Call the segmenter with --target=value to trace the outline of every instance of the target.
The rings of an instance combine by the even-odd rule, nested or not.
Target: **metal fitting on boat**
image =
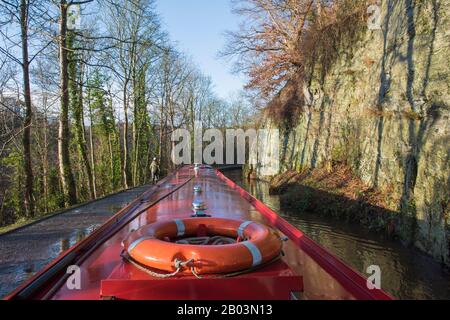
[[[207,208],[203,200],[195,200],[192,204],[192,208],[194,212],[193,217],[209,217],[211,216],[205,213],[205,212]]]
[[[203,200],[195,200],[192,204],[194,210],[206,210],[206,206]]]
[[[200,167],[200,165],[199,164],[195,164],[194,167],[194,171],[195,177],[197,177],[199,173]]]

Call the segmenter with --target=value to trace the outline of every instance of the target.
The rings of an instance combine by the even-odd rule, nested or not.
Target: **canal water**
[[[366,231],[358,225],[351,224],[334,219],[303,212],[292,212],[281,210],[279,196],[269,194],[269,183],[261,181],[248,181],[242,178],[242,170],[232,170],[224,172],[228,177],[241,186],[314,240],[347,263],[362,274],[366,274],[367,268],[373,265],[380,266],[382,273],[381,283],[382,288],[398,299],[450,299],[450,272],[429,257],[414,249],[405,247],[397,242],[386,239],[383,235],[379,235]]]

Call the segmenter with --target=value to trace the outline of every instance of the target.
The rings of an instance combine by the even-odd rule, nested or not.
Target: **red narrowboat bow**
[[[220,172],[207,166],[186,166],[170,175],[114,216],[87,238],[67,251],[13,292],[5,299],[96,300],[103,299],[136,300],[276,300],[302,299],[337,299],[390,300],[390,296],[381,290],[368,288],[366,279],[306,236],[265,205],[227,178]],[[77,275],[79,286],[72,284]]]

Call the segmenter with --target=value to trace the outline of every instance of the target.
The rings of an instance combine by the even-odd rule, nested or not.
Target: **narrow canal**
[[[261,181],[246,182],[242,178],[242,172],[238,170],[224,172],[227,176],[239,184],[309,236],[363,274],[369,265],[380,265],[382,272],[382,287],[398,299],[450,299],[450,273],[432,259],[415,250],[404,247],[399,243],[387,240],[382,236],[369,233],[357,226],[303,212],[289,212],[281,210],[279,197],[269,195],[269,184]],[[0,298],[12,290],[47,264],[62,252],[88,235],[123,206],[143,192],[148,187],[141,187],[109,197],[82,208],[71,210],[66,213],[38,223],[12,233],[0,236]]]
[[[343,222],[336,219],[321,217],[307,212],[289,212],[281,209],[279,196],[269,195],[269,183],[261,181],[248,181],[242,178],[242,170],[233,170],[224,172],[228,177],[240,185],[314,240],[364,275],[370,265],[379,265],[382,271],[382,288],[398,299],[450,299],[450,273],[438,263],[431,258],[414,249],[404,247],[400,243],[385,239],[384,235],[371,234],[359,226]]]

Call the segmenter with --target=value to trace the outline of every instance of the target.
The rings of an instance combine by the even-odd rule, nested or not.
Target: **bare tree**
[[[123,120],[122,139],[122,172],[124,189],[136,183],[137,160],[139,156],[138,139],[140,112],[138,107],[145,90],[139,90],[140,83],[150,65],[154,60],[161,48],[160,43],[163,35],[160,31],[158,19],[154,12],[154,0],[140,0],[138,1],[126,1],[120,4],[114,3],[108,5],[106,24],[109,32],[117,45],[111,50],[110,63],[116,64],[114,74],[122,88]],[[129,138],[130,124],[130,110],[133,110],[133,119],[131,137],[131,143]]]
[[[9,60],[19,65],[22,70],[22,87],[25,110],[25,114],[23,118],[23,132],[22,137],[23,159],[23,166],[25,178],[24,197],[25,212],[28,217],[33,217],[35,213],[34,197],[33,192],[33,176],[31,152],[31,131],[33,115],[32,106],[30,78],[30,64],[49,44],[40,44],[41,47],[30,58],[29,49],[29,33],[30,25],[35,33],[37,29],[41,29],[42,23],[42,19],[47,15],[41,15],[39,7],[43,4],[39,1],[20,0],[14,1],[8,1],[2,0],[0,3],[0,12],[3,16],[0,26],[6,27],[1,33],[5,46],[0,48],[0,52]],[[20,27],[20,42],[16,41],[13,35],[9,35],[7,27],[14,23]],[[15,52],[20,48],[20,58],[17,58]]]
[[[68,22],[68,7],[71,5],[65,0],[60,0],[59,5],[60,16],[59,17],[59,57],[60,79],[60,111],[58,137],[58,148],[59,170],[64,197],[65,205],[68,206],[74,205],[77,201],[76,188],[75,180],[72,171],[70,159],[69,145],[70,141],[69,116],[69,85],[68,62],[68,49],[67,44]]]
[[[196,65],[174,46],[160,27],[153,0],[0,0],[0,175],[0,225],[15,222],[24,211],[30,217],[37,213],[46,213],[124,188],[148,182],[151,159],[159,154],[164,173],[173,168],[169,160],[172,145],[170,133],[179,128],[194,129],[195,120],[205,120],[211,126],[225,126],[227,104],[214,94],[212,82]],[[82,6],[82,21],[75,29],[71,23],[73,6]]]
[[[315,0],[289,0],[285,1],[271,0],[234,0],[234,12],[246,18],[245,22],[241,24],[239,32],[227,32],[228,44],[221,53],[224,56],[238,57],[235,70],[244,72],[251,78],[247,88],[258,88],[264,95],[268,95],[283,85],[289,76],[303,66],[303,59],[301,47],[301,40],[308,18],[313,12]]]

